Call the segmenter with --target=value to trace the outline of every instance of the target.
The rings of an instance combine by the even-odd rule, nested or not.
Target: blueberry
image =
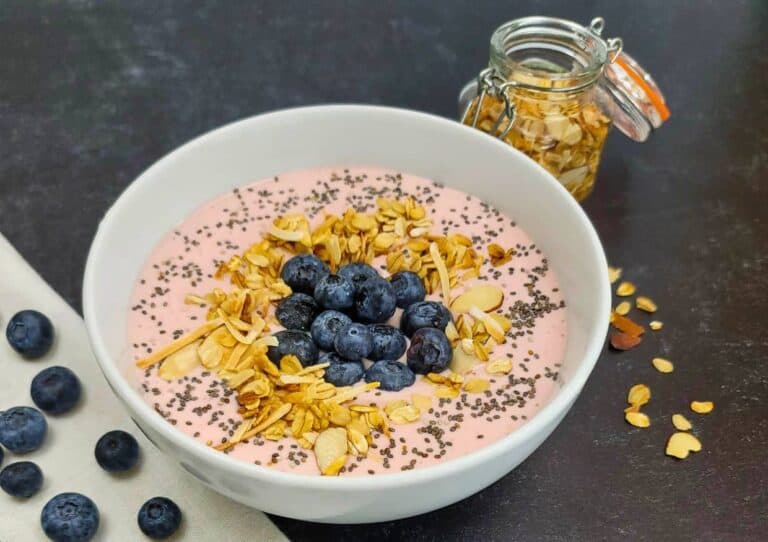
[[[42,444],[47,432],[47,423],[44,417],[36,408],[22,406],[8,409],[0,414],[0,443],[13,452],[19,454],[30,452],[39,448]]]
[[[8,323],[6,330],[6,337],[12,348],[22,356],[29,359],[39,358],[48,352],[53,342],[54,332],[51,322],[44,314],[34,310],[24,310],[15,314]]]
[[[289,285],[294,292],[300,292],[312,295],[319,279],[330,273],[327,265],[315,256],[310,254],[306,254],[293,257],[285,263],[281,272],[281,276],[285,283]]]
[[[349,361],[345,360],[340,363],[333,363],[325,369],[324,380],[329,383],[337,387],[353,385],[361,379],[365,373],[365,369],[360,361]]]
[[[303,366],[308,366],[317,362],[318,356],[318,350],[317,346],[308,334],[299,330],[284,330],[275,334],[278,340],[277,347],[269,346],[267,354],[272,363],[278,364],[284,355],[295,355],[299,360]]]
[[[355,308],[357,317],[362,321],[366,323],[377,323],[386,322],[394,313],[396,309],[396,301],[393,289],[389,282],[382,278],[377,277],[367,279],[360,287],[355,302]]]
[[[380,277],[379,273],[374,268],[367,264],[363,263],[351,263],[343,266],[338,270],[338,274],[352,281],[355,288],[356,293],[359,292],[360,287],[367,279]]]
[[[389,279],[396,297],[397,306],[401,308],[405,308],[417,302],[425,300],[426,290],[423,282],[417,274],[410,271],[400,271],[391,276]]]
[[[78,401],[81,395],[81,385],[79,379],[70,369],[59,366],[53,366],[40,371],[33,379],[31,385],[31,396],[34,403],[42,410],[50,414],[61,414],[70,410]]]
[[[314,291],[314,298],[320,305],[327,309],[333,309],[337,310],[348,309],[354,305],[355,287],[351,280],[345,277],[339,275],[329,274],[319,280]]]
[[[328,363],[331,365],[342,363],[347,363],[350,361],[342,357],[335,351],[331,351],[325,353],[320,356],[318,363]]]
[[[365,381],[370,382],[377,381],[381,384],[379,389],[387,391],[398,391],[413,384],[415,380],[415,375],[411,369],[402,362],[391,360],[382,360],[376,362],[368,368],[365,374]]]
[[[373,338],[373,345],[371,351],[368,356],[368,359],[375,361],[384,359],[395,360],[399,359],[405,352],[407,347],[405,336],[400,330],[387,324],[372,324],[368,326]]]
[[[2,447],[0,447],[0,465],[2,464],[4,457],[4,451]]]
[[[87,542],[93,538],[99,526],[99,510],[91,499],[81,494],[71,492],[58,494],[46,503],[41,513],[41,525],[48,538],[55,542]]]
[[[321,313],[314,321],[311,326],[311,333],[312,337],[319,347],[324,350],[331,350],[334,348],[333,343],[338,331],[345,326],[352,323],[351,318],[345,314],[334,310],[328,310]]]
[[[286,329],[298,329],[308,331],[312,323],[319,313],[320,309],[314,298],[309,295],[302,293],[294,293],[280,301],[278,305],[275,313],[278,320]]]
[[[129,470],[135,466],[138,461],[139,455],[139,445],[135,438],[130,434],[121,430],[113,430],[103,435],[97,442],[95,449],[95,457],[99,465],[105,470],[111,472],[123,472]]]
[[[408,336],[412,336],[415,331],[422,328],[433,328],[444,330],[448,322],[452,320],[452,316],[449,310],[445,306],[438,302],[430,301],[425,301],[412,304],[405,309],[402,315],[400,325],[401,330]]]
[[[171,500],[165,497],[153,497],[145,502],[140,509],[138,515],[138,521],[139,527],[144,534],[150,538],[155,539],[165,539],[169,537],[178,530],[182,517],[181,509]]]
[[[422,374],[426,374],[431,372],[438,373],[444,370],[452,359],[453,353],[450,342],[443,331],[429,327],[425,327],[416,331],[411,338],[411,342],[406,354],[408,366],[416,373]]]
[[[342,328],[338,333],[334,341],[334,346],[337,353],[348,360],[360,360],[366,357],[370,353],[372,346],[372,336],[367,326],[363,324],[353,323]]]
[[[42,486],[43,478],[42,472],[36,464],[28,461],[23,461],[10,464],[0,471],[0,488],[13,497],[26,498],[30,497],[37,493]]]

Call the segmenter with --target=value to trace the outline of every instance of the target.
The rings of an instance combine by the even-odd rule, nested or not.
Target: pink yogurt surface
[[[434,386],[418,376],[414,385],[399,392],[372,391],[358,397],[355,403],[383,405],[398,398],[409,399],[414,392],[433,397],[433,409],[414,423],[393,426],[391,440],[379,434],[366,459],[350,459],[341,475],[363,475],[392,472],[428,466],[467,454],[502,438],[530,419],[551,397],[565,350],[566,314],[556,276],[530,238],[512,219],[472,196],[419,177],[373,167],[335,167],[294,172],[256,182],[223,195],[199,208],[157,245],[144,266],[133,293],[128,333],[133,359],[139,359],[204,322],[206,308],[183,303],[187,293],[205,294],[215,287],[229,289],[228,281],[212,278],[218,264],[260,240],[276,216],[288,213],[304,213],[316,226],[326,212],[340,214],[351,205],[359,211],[373,212],[377,196],[400,198],[408,194],[424,205],[433,222],[433,232],[459,232],[473,239],[476,249],[486,256],[488,242],[518,251],[511,261],[496,268],[485,262],[479,278],[459,286],[459,290],[485,280],[504,289],[504,304],[497,310],[515,322],[505,344],[496,346],[490,359],[509,358],[514,362],[511,375],[489,375],[480,363],[466,377],[490,378],[491,390],[482,394],[464,394],[452,401],[434,398]],[[146,401],[175,427],[201,442],[218,444],[231,435],[240,420],[234,394],[214,375],[202,369],[170,383],[157,376],[157,366],[136,372],[137,384]],[[232,457],[284,471],[319,475],[312,453],[301,449],[289,436],[278,442],[258,438],[239,444],[228,452]],[[400,310],[390,322],[397,326]]]

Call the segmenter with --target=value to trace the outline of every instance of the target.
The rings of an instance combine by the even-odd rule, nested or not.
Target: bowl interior
[[[84,284],[84,307],[91,340],[104,373],[119,395],[147,416],[157,416],[132,387],[135,378],[126,378],[134,370],[127,354],[126,332],[129,301],[138,273],[155,244],[192,211],[214,197],[249,182],[292,170],[331,165],[374,165],[405,171],[458,188],[488,201],[518,222],[542,249],[559,275],[569,311],[567,345],[558,391],[549,399],[550,405],[574,379],[579,381],[567,403],[574,399],[591,369],[604,336],[610,303],[605,258],[595,232],[579,206],[549,174],[520,153],[482,133],[447,120],[416,112],[371,106],[321,106],[282,111],[231,124],[192,141],[153,165],[124,192],[104,218],[90,252]]]

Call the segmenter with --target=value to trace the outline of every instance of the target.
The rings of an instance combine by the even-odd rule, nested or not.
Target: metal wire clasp
[[[515,106],[507,92],[509,88],[516,86],[515,82],[506,80],[493,68],[488,67],[480,72],[477,79],[477,95],[475,99],[469,100],[461,119],[462,123],[477,127],[481,109],[485,100],[489,96],[501,98],[505,104],[503,110],[499,115],[488,133],[495,135],[507,118],[505,128],[496,136],[501,140],[505,139],[512,128],[515,116]],[[467,121],[474,105],[474,111],[471,122]]]
[[[614,62],[616,58],[620,55],[623,49],[623,40],[619,37],[612,37],[604,40],[608,53],[608,59],[610,63]],[[590,23],[588,27],[591,32],[602,39],[601,34],[605,27],[605,20],[601,17],[595,17]]]

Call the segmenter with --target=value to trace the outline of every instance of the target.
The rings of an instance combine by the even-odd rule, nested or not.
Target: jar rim
[[[498,27],[491,36],[491,65],[500,70],[505,78],[513,80],[525,80],[527,86],[546,91],[573,91],[587,88],[595,84],[600,77],[608,59],[608,49],[604,40],[589,28],[569,20],[544,16],[530,16],[509,21]],[[535,46],[552,50],[573,60],[572,69],[560,73],[536,68],[514,59],[509,55],[513,48],[521,51]],[[531,85],[530,81],[547,81],[547,85]]]

